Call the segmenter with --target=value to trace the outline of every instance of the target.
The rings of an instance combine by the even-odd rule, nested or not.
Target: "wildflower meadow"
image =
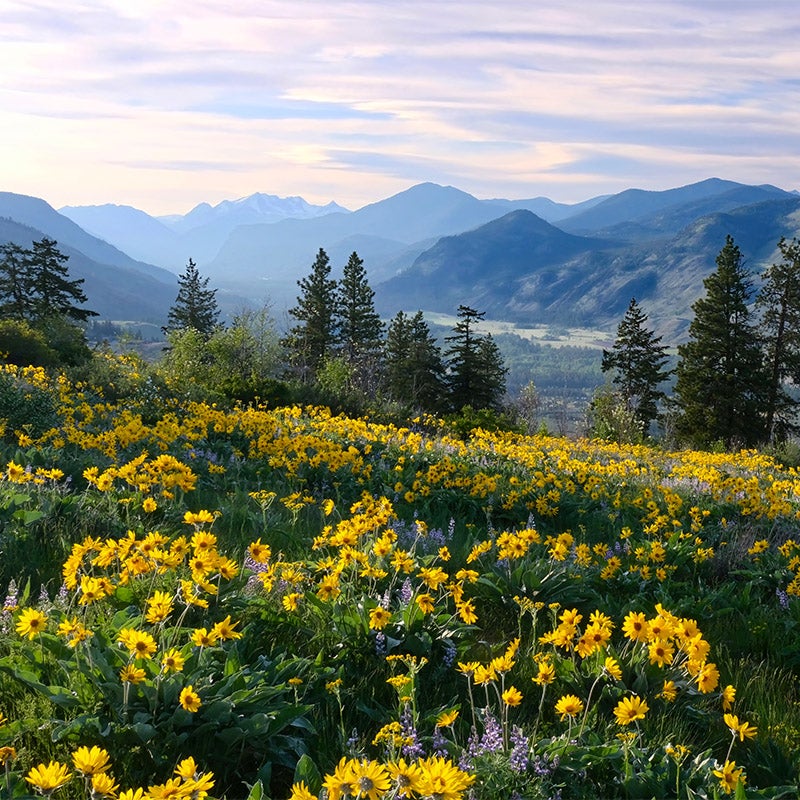
[[[215,406],[158,390],[122,355],[108,368],[113,379],[104,389],[50,377],[38,368],[2,367],[0,390],[15,397],[21,412],[4,423],[0,466],[0,797],[116,798],[130,800],[216,797],[283,800],[422,798],[433,800],[564,800],[578,798],[797,798],[800,782],[800,475],[760,452],[710,453],[475,430],[465,437],[426,417],[403,426],[378,419],[340,417],[321,407]]]

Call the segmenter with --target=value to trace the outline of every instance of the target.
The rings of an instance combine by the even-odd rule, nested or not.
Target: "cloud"
[[[247,0],[225,5],[209,0],[97,0],[65,5],[55,0],[6,0],[0,30],[4,45],[4,67],[0,81],[0,148],[15,155],[4,166],[7,182],[23,194],[35,191],[59,204],[124,201],[155,213],[241,195],[260,190],[357,207],[418,181],[433,180],[487,196],[549,196],[565,201],[626,187],[661,188],[707,177],[712,168],[723,176],[754,183],[800,184],[796,139],[800,118],[796,49],[800,25],[795,0],[744,1],[660,0],[635,5],[621,0],[522,2],[346,0],[336,4],[314,0]]]

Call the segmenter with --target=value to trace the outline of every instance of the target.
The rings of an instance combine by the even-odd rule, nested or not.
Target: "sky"
[[[0,116],[1,190],[41,197],[55,207],[112,203],[130,205],[154,215],[186,213],[199,202],[215,203],[260,192],[358,208],[425,181],[455,186],[480,198],[520,199],[542,196],[569,203],[629,188],[661,190],[713,177],[800,190],[800,3],[796,0],[503,0],[483,1],[325,0],[190,0],[0,0]]]

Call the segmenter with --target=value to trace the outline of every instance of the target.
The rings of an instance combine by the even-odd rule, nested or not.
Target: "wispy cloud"
[[[42,196],[54,203],[128,202],[153,213],[184,211],[203,199],[212,202],[257,191],[301,195],[317,203],[332,199],[354,208],[424,180],[449,183],[481,196],[521,197],[545,194],[561,201],[632,186],[665,188],[716,174],[745,182],[800,186],[800,90],[796,52],[800,23],[795,0],[748,1],[660,0],[637,4],[615,0],[577,1],[422,2],[245,0],[225,5],[209,0],[83,0],[66,4],[52,0],[6,0],[0,22],[5,64],[0,77],[0,136],[6,189]]]

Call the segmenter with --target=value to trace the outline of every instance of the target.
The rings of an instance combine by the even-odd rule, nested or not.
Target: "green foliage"
[[[208,337],[196,328],[186,328],[168,333],[168,347],[156,370],[173,390],[185,392],[193,387],[207,398],[244,401],[271,400],[287,395],[277,379],[282,367],[280,346],[274,324],[266,309],[256,312],[246,311],[236,317],[228,328],[217,327]]]
[[[17,442],[18,433],[23,432],[34,439],[59,423],[56,408],[56,400],[50,391],[35,385],[24,379],[0,372],[0,421],[4,422],[3,435],[7,442]]]
[[[49,346],[44,334],[40,329],[36,329],[27,321],[23,319],[5,319],[0,321],[0,359],[6,363],[24,366],[28,365],[50,367],[58,364],[58,354]]]
[[[703,282],[707,293],[693,305],[695,316],[690,327],[690,340],[680,347],[675,390],[680,413],[677,432],[688,442],[699,448],[720,439],[728,449],[740,446],[752,446],[764,440],[764,374],[758,338],[750,316],[751,282],[742,262],[742,254],[729,235],[717,258],[717,269]]]
[[[381,364],[380,356],[382,350],[383,326],[374,306],[374,291],[370,288],[362,259],[353,251],[343,271],[343,275],[336,288],[336,310],[338,351],[353,368],[352,382],[363,391],[373,394],[379,384]]]
[[[438,411],[443,407],[445,391],[444,380],[444,366],[439,348],[420,310],[412,318],[400,310],[389,324],[385,346],[385,381],[386,391],[390,399],[414,412],[422,410],[430,412]]]
[[[307,381],[313,378],[336,344],[336,298],[337,282],[330,278],[331,268],[329,258],[321,247],[308,276],[298,281],[301,293],[297,298],[297,305],[287,312],[298,322],[288,332],[284,342],[289,354],[289,359],[301,380]]]
[[[461,438],[467,439],[474,430],[495,431],[520,431],[520,426],[508,415],[490,408],[480,408],[476,409],[468,404],[461,407],[460,411],[456,414],[447,415],[444,419],[445,427]]]
[[[631,409],[640,423],[641,430],[646,434],[651,424],[658,417],[658,404],[665,399],[665,393],[657,388],[670,374],[664,368],[668,360],[665,347],[660,344],[662,339],[646,328],[647,317],[633,297],[617,331],[617,336],[612,349],[603,351],[602,362],[603,372],[614,370],[613,383],[617,386],[624,404]]]
[[[169,311],[167,331],[180,331],[190,329],[196,330],[205,339],[209,338],[216,328],[219,315],[219,311],[216,299],[216,289],[208,289],[209,278],[201,276],[191,257],[186,267],[178,278],[179,289],[175,302]]]
[[[447,381],[449,406],[456,411],[468,404],[476,408],[499,409],[505,389],[505,369],[501,355],[491,335],[480,336],[476,334],[475,327],[486,315],[462,304],[458,311],[459,320],[450,336],[444,338],[450,343],[445,355],[448,367]]]
[[[796,385],[800,382],[800,243],[796,238],[789,242],[782,237],[777,246],[783,260],[769,267],[763,276],[763,283],[758,295],[756,305],[763,310],[759,331],[764,349],[767,378],[765,433],[770,440],[785,441],[790,434],[798,430],[796,415],[799,401],[786,390],[785,382],[790,381]]]
[[[613,442],[629,444],[641,443],[645,437],[645,429],[638,405],[622,393],[613,391],[608,385],[596,389],[588,410],[587,430],[591,436]]]
[[[33,241],[31,249],[25,249],[13,243],[8,243],[0,247],[0,316],[11,319],[34,321],[62,317],[75,322],[84,322],[90,317],[98,315],[93,311],[80,307],[87,299],[82,289],[83,279],[70,280],[67,262],[69,257],[58,250],[56,241],[45,237],[38,241]]]

